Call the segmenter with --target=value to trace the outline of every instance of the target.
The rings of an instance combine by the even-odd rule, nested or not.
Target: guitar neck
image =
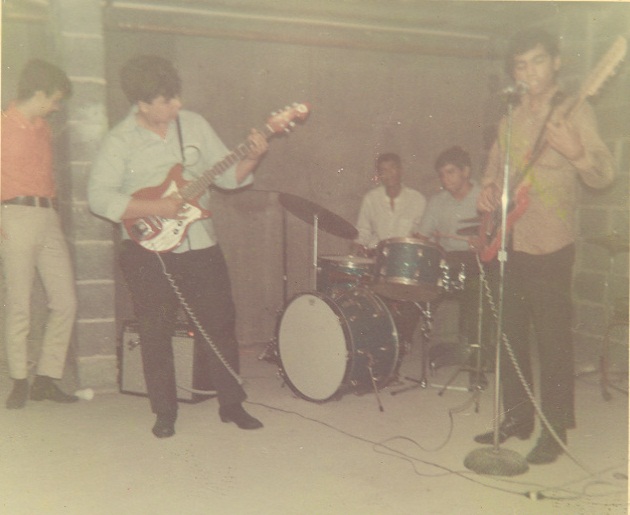
[[[565,94],[559,91],[552,98],[550,102],[550,110],[544,121],[537,139],[532,148],[531,156],[527,161],[524,167],[514,178],[514,187],[510,190],[513,192],[524,182],[531,176],[534,165],[546,150],[548,145],[545,138],[546,132],[546,126],[553,116],[556,109],[566,98]],[[587,97],[581,95],[574,98],[569,106],[562,115],[564,119],[568,120],[583,103]]]
[[[248,139],[239,145],[220,161],[211,168],[207,170],[198,178],[188,183],[180,189],[179,193],[183,199],[189,201],[197,198],[202,195],[207,188],[213,183],[215,179],[231,167],[246,157],[250,149],[251,144]],[[275,132],[267,125],[258,131],[267,139]]]

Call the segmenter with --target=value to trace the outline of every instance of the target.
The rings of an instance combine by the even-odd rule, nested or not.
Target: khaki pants
[[[6,348],[10,375],[12,379],[25,379],[28,374],[28,353],[27,338],[30,331],[31,296],[36,271],[41,279],[46,293],[49,313],[46,323],[42,346],[37,366],[37,374],[58,379],[62,377],[68,347],[73,329],[77,307],[73,269],[57,212],[51,208],[36,207],[4,204],[1,208],[2,212],[0,247],[0,254],[6,288],[4,344]]]

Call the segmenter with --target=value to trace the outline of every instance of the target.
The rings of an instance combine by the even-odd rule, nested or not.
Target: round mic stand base
[[[483,447],[470,452],[466,457],[464,461],[465,467],[479,474],[502,476],[514,476],[526,473],[529,469],[527,461],[517,452],[501,448],[489,447]]]

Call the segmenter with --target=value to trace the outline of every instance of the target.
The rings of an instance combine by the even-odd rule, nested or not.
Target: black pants
[[[530,326],[533,326],[535,339],[537,343],[540,369],[540,395],[542,411],[553,427],[560,430],[575,427],[574,402],[574,363],[571,326],[572,318],[571,285],[575,250],[572,244],[549,255],[532,255],[520,252],[511,252],[506,263],[505,271],[503,331],[508,338],[527,384],[532,387],[533,383],[529,344]],[[532,404],[524,389],[506,349],[501,349],[501,377],[503,389],[503,405],[506,415],[526,423],[533,422],[535,412]]]
[[[218,246],[181,253],[164,253],[159,256],[130,241],[124,241],[119,261],[131,294],[135,313],[138,320],[144,374],[151,407],[154,413],[171,416],[177,413],[177,398],[173,350],[171,340],[174,330],[180,301],[163,270],[160,257],[186,302],[212,341],[235,372],[239,370],[238,346],[235,336],[235,312],[227,267],[222,252]],[[195,330],[195,340],[207,353],[213,384],[217,391],[219,404],[224,405],[242,402],[246,397],[240,384],[217,357],[199,331]]]

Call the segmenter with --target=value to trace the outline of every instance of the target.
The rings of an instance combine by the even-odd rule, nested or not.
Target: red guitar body
[[[502,236],[501,221],[500,215],[497,215],[497,211],[485,213],[482,218],[479,235],[480,237],[480,249],[479,254],[481,261],[487,263],[497,256],[498,252],[501,247]],[[514,196],[514,206],[508,213],[506,217],[506,234],[509,234],[517,220],[525,213],[530,203],[529,192],[531,184],[520,184]]]
[[[133,239],[146,249],[161,252],[167,252],[178,246],[184,238],[191,223],[211,216],[211,212],[200,207],[197,199],[189,199],[182,207],[182,219],[167,219],[155,216],[151,216],[135,219],[124,220],[123,225]],[[155,200],[177,194],[190,182],[183,178],[183,167],[180,163],[172,167],[163,183],[154,187],[143,188],[132,194],[134,198],[145,200]]]

